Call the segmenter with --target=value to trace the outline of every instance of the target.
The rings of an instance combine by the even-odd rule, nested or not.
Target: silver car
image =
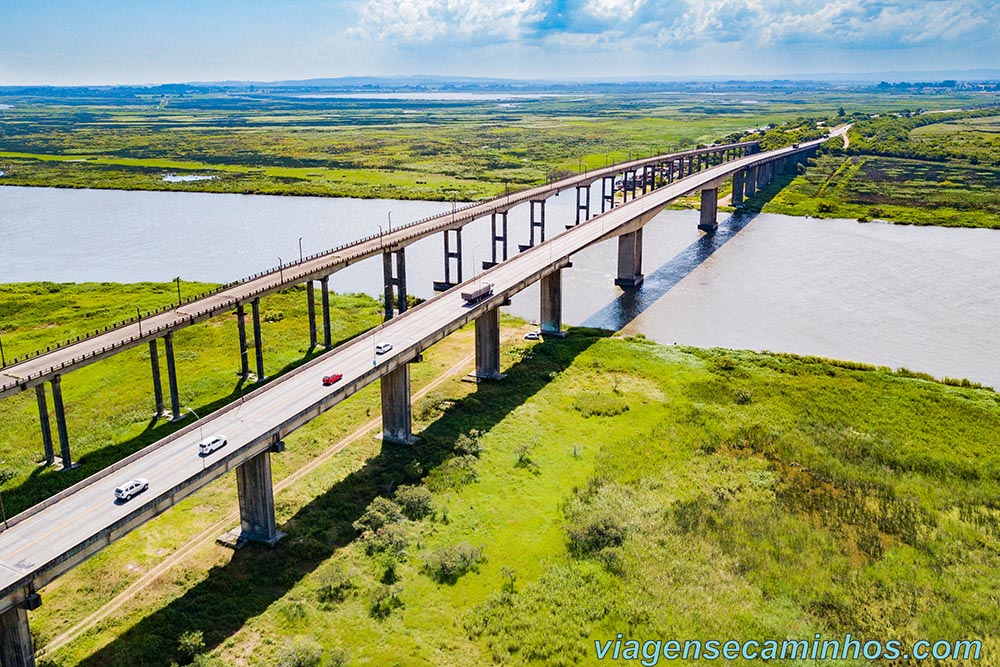
[[[137,478],[128,481],[114,489],[115,497],[120,500],[126,501],[141,492],[147,490],[149,485],[148,480],[141,478]]]
[[[219,449],[227,444],[226,436],[218,434],[199,443],[199,455],[206,456]]]

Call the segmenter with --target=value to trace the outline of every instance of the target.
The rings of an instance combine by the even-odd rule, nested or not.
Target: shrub
[[[417,520],[431,513],[431,500],[432,494],[426,487],[422,486],[403,485],[397,488],[394,494],[394,498],[401,508],[404,515],[411,520]]]
[[[478,565],[482,560],[483,547],[474,547],[465,541],[455,545],[441,547],[433,551],[427,556],[424,571],[433,579],[439,583],[454,584],[462,576],[468,572],[476,570]]]
[[[834,205],[827,202],[822,202],[817,205],[817,212],[821,214],[827,214],[832,213],[837,209]]]
[[[626,535],[626,529],[620,518],[608,511],[582,517],[569,525],[567,529],[570,553],[578,557],[588,557],[600,553],[603,549],[618,547],[624,542]]]
[[[734,400],[736,404],[743,405],[751,403],[753,399],[753,395],[751,391],[746,389],[738,389],[735,394]]]
[[[383,619],[389,616],[393,610],[404,606],[398,595],[398,591],[394,587],[387,585],[380,585],[372,591],[369,607],[369,613],[374,618]]]
[[[188,631],[181,634],[178,640],[178,652],[185,661],[189,662],[195,658],[205,647],[205,643],[202,631],[198,630],[196,631]]]
[[[351,592],[355,588],[354,583],[348,572],[342,566],[338,566],[326,579],[320,586],[317,592],[317,598],[320,603],[328,604],[335,602],[342,602]]]
[[[277,322],[283,320],[284,316],[283,311],[266,311],[263,316],[263,320],[266,322]]]
[[[396,502],[380,496],[373,500],[360,518],[353,523],[355,530],[363,533],[376,531],[387,525],[401,522],[405,518],[402,509]]]
[[[482,448],[480,441],[480,434],[478,430],[472,429],[468,435],[464,434],[460,434],[455,443],[454,449],[457,454],[464,455],[469,455],[477,457],[481,454]]]
[[[319,667],[323,659],[323,650],[315,641],[307,639],[302,639],[297,641],[292,645],[287,647],[279,659],[278,667]]]
[[[573,408],[586,418],[594,416],[612,417],[627,412],[630,408],[626,398],[615,395],[607,395],[592,393],[587,393],[576,397],[573,404]]]

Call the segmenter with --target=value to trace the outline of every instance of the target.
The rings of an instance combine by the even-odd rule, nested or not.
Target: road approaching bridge
[[[274,544],[281,536],[275,524],[269,453],[282,450],[284,437],[373,381],[381,380],[383,437],[390,442],[413,443],[410,408],[409,365],[424,350],[471,321],[476,323],[476,375],[484,379],[500,377],[499,308],[507,299],[533,283],[541,281],[542,335],[558,334],[561,329],[561,271],[575,253],[597,242],[619,238],[618,277],[624,286],[641,284],[641,228],[674,199],[699,190],[704,193],[701,226],[711,232],[715,212],[714,199],[708,207],[705,192],[715,197],[720,183],[734,174],[753,174],[755,187],[775,172],[776,167],[801,158],[822,142],[818,141],[732,160],[682,178],[607,211],[484,271],[478,276],[386,321],[383,325],[320,356],[225,407],[97,473],[9,520],[0,537],[0,656],[4,664],[19,667],[34,664],[26,611],[40,605],[39,589],[112,542],[230,470],[237,473],[242,539]],[[136,477],[149,480],[149,489],[128,501],[115,500],[114,487]],[[224,433],[229,444],[206,456],[198,455],[199,434]],[[300,276],[314,275],[347,258],[325,257],[322,270],[307,262],[296,268]],[[386,239],[359,242],[350,257],[381,252]],[[461,295],[491,284],[493,293],[471,304]],[[334,385],[324,386],[323,375],[344,374]],[[391,342],[391,351],[376,355],[375,347]],[[402,229],[392,243],[405,243],[407,232]],[[274,282],[256,289],[275,289]]]

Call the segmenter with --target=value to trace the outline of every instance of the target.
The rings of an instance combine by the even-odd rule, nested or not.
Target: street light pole
[[[392,210],[388,211],[388,230],[391,234],[391,211]]]
[[[0,367],[5,367],[6,365],[3,348],[2,342],[2,338],[0,338]]]
[[[140,308],[136,306],[137,314],[138,326],[139,334],[140,338],[142,336],[141,323],[141,315]]]
[[[283,282],[283,266],[282,259],[279,255],[277,258],[279,263],[279,276],[280,282]]]
[[[180,305],[181,300],[180,283],[181,278],[178,275],[175,279],[176,284],[177,288],[177,293],[178,305]]]
[[[303,237],[299,236],[298,240],[300,259],[300,263],[304,262],[303,261],[303,256],[302,243]]]
[[[379,242],[380,249],[383,245],[383,229],[381,225],[377,225],[379,228],[379,238],[380,244]]]

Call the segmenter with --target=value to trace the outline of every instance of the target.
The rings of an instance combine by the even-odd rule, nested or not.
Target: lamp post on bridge
[[[383,239],[383,229],[381,225],[379,225],[381,224],[377,225],[379,229],[379,247],[382,248],[384,244]]]
[[[137,315],[138,329],[138,334],[141,339],[142,334],[141,323],[142,316],[141,318],[141,312],[139,306],[136,306]]]
[[[0,337],[0,367],[5,367],[6,365],[2,342],[2,337]]]
[[[277,258],[279,263],[278,267],[279,269],[279,279],[283,284],[283,264],[282,259],[279,255]]]
[[[388,211],[388,230],[390,234],[391,232],[391,216],[392,210]]]
[[[303,237],[300,236],[298,239],[299,252],[300,256],[300,263],[304,262],[303,261],[303,254],[302,245]]]
[[[181,303],[181,299],[180,284],[181,279],[179,275],[175,279],[177,291],[177,295],[178,305],[182,304]]]

